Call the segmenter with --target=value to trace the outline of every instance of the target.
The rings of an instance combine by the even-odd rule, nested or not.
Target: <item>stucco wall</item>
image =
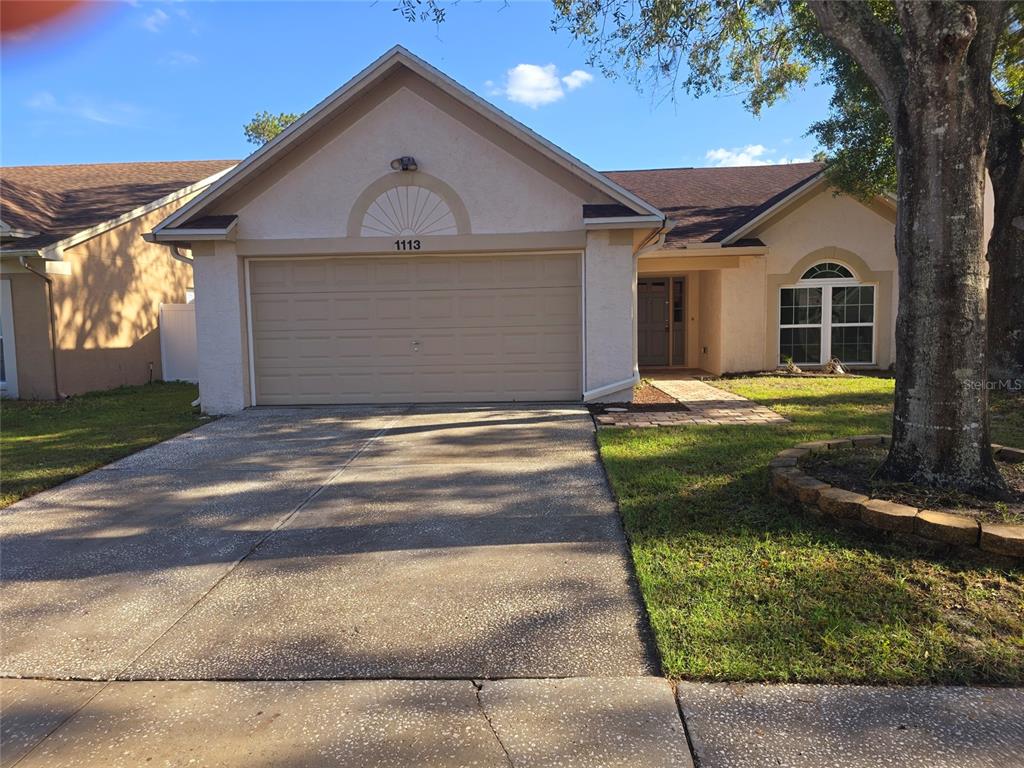
[[[722,363],[722,303],[721,299],[722,287],[722,270],[700,271],[699,290],[699,315],[700,319],[698,337],[699,350],[698,365],[701,369],[717,374],[723,372]]]
[[[472,234],[580,230],[582,203],[608,200],[533,151],[523,153],[523,145],[425,82],[407,74],[394,76],[333,121],[230,198],[218,203],[213,210],[239,215],[238,238],[244,240],[267,238],[337,238],[357,235],[346,231],[351,208],[364,190],[384,176],[411,179],[411,175],[391,172],[389,163],[402,155],[415,156],[420,172],[436,178],[455,191],[466,208]]]
[[[141,384],[153,379],[161,379],[159,325],[160,303],[184,303],[186,290],[194,280],[190,268],[172,258],[166,246],[148,243],[141,237],[184,202],[177,201],[65,250],[64,258],[71,266],[70,275],[55,275],[53,281],[59,387],[62,394],[73,394],[125,385]]]
[[[778,322],[777,292],[780,285],[792,283],[799,278],[799,267],[805,267],[808,255],[817,252],[819,257],[828,258],[829,248],[836,259],[843,250],[852,256],[847,259],[860,279],[878,284],[876,303],[876,366],[885,368],[894,362],[894,325],[898,292],[897,268],[894,241],[894,223],[887,216],[846,196],[836,196],[826,188],[784,216],[769,224],[756,234],[770,249],[767,257],[765,301],[760,323],[766,330],[762,367],[771,368],[777,364]],[[744,315],[743,322],[755,322],[756,306],[745,306],[736,310]]]
[[[825,246],[835,246],[857,253],[872,270],[895,270],[894,224],[866,206],[844,195],[836,196],[827,188],[815,195],[787,215],[759,231],[757,236],[770,247],[767,268],[769,274],[787,273],[807,253]]]
[[[249,405],[248,372],[244,272],[232,242],[197,244],[194,250],[195,268],[197,349],[200,399],[204,412],[215,415],[236,412]]]
[[[612,384],[630,379],[634,374],[636,362],[635,334],[635,298],[636,276],[632,232],[627,230],[589,231],[585,256],[585,391],[598,390]],[[623,388],[604,393],[591,399],[610,402],[632,399],[632,383]]]
[[[722,371],[741,372],[759,370],[764,367],[765,334],[766,268],[765,258],[761,256],[742,256],[738,268],[721,270],[721,329],[722,339],[719,365]]]
[[[632,230],[587,233],[583,231],[582,204],[611,202],[606,195],[431,84],[406,71],[394,74],[310,131],[303,141],[207,208],[204,213],[238,214],[236,242],[197,247],[195,280],[200,394],[204,410],[213,414],[234,412],[250,404],[244,272],[246,258],[325,254],[394,257],[393,237],[364,237],[358,229],[365,208],[389,183],[420,184],[449,202],[459,221],[457,234],[419,234],[422,255],[446,253],[585,251],[584,391],[624,382],[626,386],[604,396],[628,400],[635,366],[635,263]],[[415,157],[419,171],[394,172],[390,160],[405,155]]]

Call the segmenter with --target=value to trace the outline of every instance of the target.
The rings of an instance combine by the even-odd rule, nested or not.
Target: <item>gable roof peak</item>
[[[284,153],[306,133],[377,83],[398,64],[403,65],[462,104],[511,134],[531,148],[616,201],[641,214],[664,217],[656,207],[550,142],[400,45],[396,45],[304,114],[273,139],[255,151],[217,182],[169,217],[156,228],[155,232],[177,225],[201,213],[204,208]]]

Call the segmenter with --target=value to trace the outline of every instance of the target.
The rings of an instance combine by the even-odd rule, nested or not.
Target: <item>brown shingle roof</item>
[[[792,164],[720,168],[684,168],[604,172],[610,179],[658,208],[677,224],[666,237],[666,247],[693,243],[718,241],[784,198],[824,168],[823,163],[796,163]]]
[[[130,211],[236,164],[233,160],[192,161],[9,167],[0,169],[0,220],[12,227],[40,232],[36,237],[5,240],[4,248],[39,248]],[[822,163],[793,164],[726,168],[683,168],[604,172],[607,177],[662,210],[676,225],[666,238],[666,246],[717,241],[778,202],[823,169]],[[617,205],[603,206],[586,206],[588,216],[625,215],[629,210]]]
[[[10,227],[41,233],[30,238],[4,240],[4,248],[40,248],[152,202],[236,164],[232,159],[203,161],[159,162],[5,167],[0,170],[0,220]]]

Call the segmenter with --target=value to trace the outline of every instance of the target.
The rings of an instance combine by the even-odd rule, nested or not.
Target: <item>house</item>
[[[891,366],[897,278],[893,239],[894,206],[888,199],[866,204],[832,193],[815,163],[768,167],[597,172],[504,114],[400,46],[386,54],[152,229],[150,241],[190,249],[195,273],[200,392],[205,411],[224,414],[255,405],[464,401],[612,401],[629,399],[640,368],[696,367],[714,373],[771,369],[787,359],[816,366],[835,356],[852,366]]]
[[[204,161],[20,167],[0,169],[0,386],[3,396],[46,399],[127,384],[138,384],[162,377],[158,317],[161,303],[184,301],[193,284],[190,266],[171,259],[166,248],[145,242],[142,236],[225,171],[235,161]]]

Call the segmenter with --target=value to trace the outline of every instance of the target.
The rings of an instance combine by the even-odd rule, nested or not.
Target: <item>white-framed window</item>
[[[0,396],[14,398],[18,398],[18,384],[14,333],[11,280],[0,280]]]
[[[876,285],[860,282],[850,268],[840,263],[826,261],[814,265],[804,272],[797,284],[780,287],[779,304],[779,364],[791,359],[796,363],[804,365],[821,365],[834,357],[849,365],[870,365],[875,363],[875,319]]]

